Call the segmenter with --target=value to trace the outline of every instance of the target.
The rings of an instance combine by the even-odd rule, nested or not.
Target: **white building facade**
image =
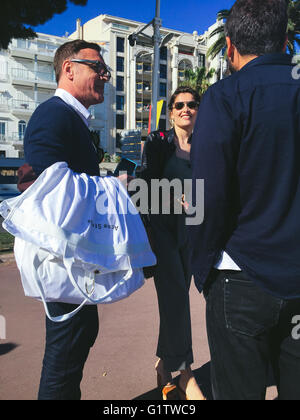
[[[88,41],[97,42],[101,45],[104,59],[111,71],[112,75],[111,82],[106,86],[104,104],[95,107],[95,116],[102,114],[105,123],[100,135],[102,147],[111,154],[115,152],[123,130],[141,130],[142,138],[146,137],[148,132],[150,107],[152,95],[152,72],[153,48],[147,41],[139,40],[133,47],[129,45],[128,36],[139,31],[147,24],[127,19],[106,15],[100,15],[81,26],[78,19],[76,31],[68,38],[75,39],[82,38]],[[189,68],[194,70],[198,67],[214,68],[218,70],[220,62],[218,57],[211,62],[206,59],[207,45],[215,40],[209,40],[209,35],[219,23],[215,23],[205,34],[200,35],[195,31],[191,34],[164,28],[160,29],[162,40],[167,36],[168,41],[160,49],[159,99],[164,101],[158,128],[163,130],[170,128],[167,106],[169,98],[184,78],[184,71]],[[151,37],[153,33],[151,24],[144,32]],[[217,81],[215,75],[211,82]]]
[[[53,61],[55,52],[58,47],[69,40],[67,37],[59,37],[37,33],[38,37],[31,40],[13,39],[9,45],[7,50],[0,50],[0,158],[22,158],[24,154],[23,141],[25,132],[29,119],[38,105],[53,96],[57,87],[53,65]],[[90,129],[105,134],[104,114],[101,107],[96,110],[93,106],[90,109],[92,116]]]
[[[23,157],[23,140],[26,127],[31,116],[38,105],[52,96],[55,91],[56,87],[55,77],[53,69],[53,61],[54,53],[58,46],[67,40],[64,38],[38,34],[38,38],[31,40],[13,39],[7,50],[0,50],[0,157]]]
[[[13,39],[7,50],[0,50],[0,157],[23,157],[23,138],[29,119],[38,105],[52,96],[57,88],[53,67],[53,60],[56,49],[62,44],[73,39],[82,39],[95,42],[101,46],[103,58],[111,70],[112,76],[110,83],[105,84],[104,102],[89,109],[93,115],[90,129],[98,132],[103,149],[110,154],[115,154],[123,130],[141,130],[142,138],[146,137],[148,130],[149,116],[152,93],[152,69],[153,49],[149,43],[140,41],[133,47],[129,45],[128,36],[144,27],[146,23],[105,15],[100,15],[81,26],[79,18],[76,24],[76,31],[67,38],[41,34],[35,39],[29,40]],[[159,125],[159,129],[169,129],[169,122],[167,104],[170,97],[184,76],[184,71],[189,68],[194,70],[198,67],[213,67],[217,70],[220,65],[219,56],[212,62],[207,62],[206,55],[208,44],[212,42],[208,35],[215,28],[217,22],[203,35],[184,33],[179,31],[161,28],[162,40],[168,35],[168,41],[160,48],[159,100],[164,100]],[[148,35],[151,36],[152,27],[148,26]]]

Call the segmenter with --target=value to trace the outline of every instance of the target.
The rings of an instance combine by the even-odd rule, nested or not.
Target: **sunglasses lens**
[[[193,101],[191,101],[186,103],[187,107],[191,109],[196,109],[198,106],[197,102]],[[184,108],[185,104],[184,102],[178,102],[174,104],[174,106],[176,110],[180,110]]]
[[[192,102],[188,102],[187,105],[190,109],[195,109],[197,107],[197,103],[194,101],[190,101]]]
[[[175,110],[179,110],[183,109],[184,105],[184,103],[182,102],[178,102],[174,104],[174,107],[177,109]]]
[[[99,64],[97,68],[98,75],[99,74],[101,77],[105,77],[110,78],[111,75],[109,71],[104,64],[100,63]]]

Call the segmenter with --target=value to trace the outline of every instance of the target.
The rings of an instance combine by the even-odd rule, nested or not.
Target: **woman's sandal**
[[[179,398],[177,386],[174,384],[170,384],[168,385],[167,385],[162,388],[162,392],[163,400],[178,400]]]

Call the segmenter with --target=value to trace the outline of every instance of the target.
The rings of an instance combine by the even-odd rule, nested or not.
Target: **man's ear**
[[[62,65],[62,72],[68,80],[73,80],[74,74],[74,68],[72,64],[74,64],[69,60],[65,60]]]
[[[231,41],[232,40],[228,37],[226,37],[227,51],[228,59],[229,57],[232,62],[234,57],[234,52],[235,48]]]

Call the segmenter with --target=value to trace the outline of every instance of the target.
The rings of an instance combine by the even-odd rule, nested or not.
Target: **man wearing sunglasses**
[[[273,367],[279,400],[300,400],[300,339],[292,332],[299,320],[300,308],[300,180],[299,176],[300,160],[300,80],[294,78],[291,56],[286,53],[287,39],[287,2],[283,0],[236,0],[225,23],[228,58],[233,74],[212,86],[203,97],[195,127],[192,148],[193,179],[204,179],[204,222],[199,226],[191,226],[193,271],[198,289],[204,292],[207,302],[207,330],[211,353],[211,375],[214,398],[218,400],[264,400],[269,379],[269,366]]]
[[[33,172],[37,177],[45,169],[55,163],[65,161],[74,172],[85,173],[92,176],[99,176],[99,161],[89,128],[90,115],[88,108],[92,105],[102,103],[104,99],[104,87],[110,78],[110,74],[100,53],[101,49],[97,44],[76,40],[64,44],[57,49],[54,60],[54,66],[58,87],[53,97],[39,106],[31,117],[25,134],[24,145],[25,157]],[[56,323],[46,318],[46,345],[39,391],[39,399],[58,400],[69,400],[80,399],[81,394],[80,385],[83,369],[90,349],[94,343],[98,333],[98,318],[97,307],[93,305],[86,305],[74,317],[67,321]],[[58,302],[52,302],[47,304],[52,316],[57,316],[72,311],[77,306]]]

